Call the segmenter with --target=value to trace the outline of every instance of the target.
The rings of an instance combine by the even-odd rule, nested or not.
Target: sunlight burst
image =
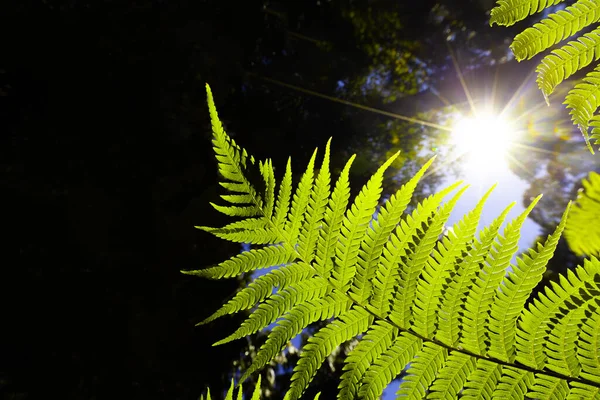
[[[460,157],[464,157],[464,167],[476,169],[480,172],[485,172],[493,169],[497,169],[499,165],[504,165],[511,143],[514,138],[514,130],[506,120],[489,112],[481,113],[474,117],[466,117],[459,120],[452,132],[452,141]]]

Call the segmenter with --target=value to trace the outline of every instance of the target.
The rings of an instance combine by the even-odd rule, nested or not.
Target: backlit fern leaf
[[[518,61],[528,59],[569,37],[575,34],[587,26],[600,20],[600,2],[593,0],[580,0],[564,10],[560,10],[550,15],[532,27],[526,29],[521,33],[516,36],[510,47]]]
[[[572,251],[580,255],[600,255],[600,223],[589,223],[592,221],[600,221],[600,174],[591,171],[587,179],[583,179],[583,189],[579,193],[575,204],[570,214],[565,231],[565,237]]]
[[[564,10],[560,10],[516,36],[511,47],[518,61],[530,58],[567,38],[580,32],[588,26],[600,20],[600,0],[580,0]],[[549,96],[558,84],[599,57],[599,33],[597,29],[554,51],[542,60],[537,69],[538,75],[537,82],[547,102]],[[588,74],[583,81],[570,90],[565,102],[574,122],[580,129],[590,152],[594,154],[588,135],[589,126],[600,103],[600,65],[596,69]],[[496,22],[500,24],[509,25],[526,17],[527,12],[511,12],[507,10],[533,10],[530,0],[518,0],[511,2],[498,0],[497,6],[492,10],[490,24]],[[552,5],[534,1],[538,12]]]
[[[491,12],[490,22],[490,26],[494,24],[509,26],[528,17],[529,16],[542,11],[546,8],[559,3],[564,0],[498,0],[497,5]]]
[[[557,86],[580,69],[586,67],[593,61],[597,61],[600,57],[600,29],[595,29],[594,31],[584,34],[576,40],[568,42],[566,45],[554,50],[542,59],[536,70],[537,74],[537,84],[549,105],[548,98]]]
[[[510,206],[476,237],[476,226],[489,191],[477,206],[440,238],[453,206],[466,189],[459,182],[419,202],[410,214],[404,213],[417,183],[430,162],[379,209],[379,217],[372,216],[381,199],[383,175],[396,155],[383,164],[351,203],[349,172],[354,157],[350,158],[336,182],[334,189],[329,191],[329,142],[318,174],[314,179],[315,152],[296,188],[292,186],[290,161],[278,186],[270,160],[257,163],[265,184],[264,193],[253,192],[245,181],[242,151],[231,153],[229,160],[237,160],[241,167],[233,168],[222,149],[232,145],[223,130],[213,129],[220,145],[216,149],[220,168],[240,172],[222,175],[237,181],[223,183],[233,197],[223,197],[233,205],[245,200],[259,212],[221,228],[205,228],[209,233],[234,239],[241,235],[253,244],[264,239],[268,231],[269,244],[241,253],[211,268],[187,273],[214,279],[228,278],[271,267],[270,271],[256,278],[204,322],[210,322],[227,314],[253,309],[237,331],[217,344],[226,342],[274,325],[253,361],[242,377],[242,381],[271,361],[285,347],[286,343],[316,321],[326,321],[303,348],[285,400],[299,399],[323,362],[342,343],[354,338],[361,338],[345,360],[338,399],[378,399],[387,384],[406,371],[397,396],[412,398],[524,398],[583,398],[595,395],[600,387],[600,261],[592,257],[539,292],[536,298],[528,302],[532,289],[538,284],[565,225],[568,209],[556,231],[542,244],[524,254],[513,267],[509,262],[517,250],[521,227],[539,197],[519,216],[507,224],[502,235],[498,234]],[[457,193],[444,204],[443,199],[458,188]]]

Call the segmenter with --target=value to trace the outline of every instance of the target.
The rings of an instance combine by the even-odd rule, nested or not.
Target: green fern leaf
[[[475,371],[470,374],[464,388],[462,398],[466,400],[491,399],[500,379],[502,369],[500,365],[484,359],[479,359],[477,362]]]
[[[497,388],[494,392],[493,397],[495,399],[506,399],[517,400],[524,399],[527,392],[528,388],[532,386],[534,379],[533,373],[515,368],[507,367],[502,367],[502,375],[499,381]]]
[[[271,295],[274,287],[278,287],[281,290],[290,285],[305,280],[312,276],[312,268],[307,264],[302,262],[298,262],[271,271],[254,279],[249,285],[241,290],[230,300],[217,311],[197,325],[203,325],[225,315],[234,313],[252,308],[257,303],[262,301]]]
[[[591,305],[586,309],[585,316],[582,320],[581,329],[578,342],[577,357],[581,365],[581,371],[580,376],[596,383],[600,383],[600,355],[599,351],[600,345],[600,313],[598,307],[599,302],[596,297],[591,303]],[[597,264],[600,262],[594,258],[591,262]]]
[[[303,330],[307,326],[315,322],[328,319],[340,314],[350,308],[351,303],[347,297],[338,293],[333,292],[321,299],[311,300],[298,305],[291,310],[278,321],[277,324],[269,334],[266,341],[259,350],[252,364],[245,372],[240,381],[246,380],[251,374],[260,369],[274,358],[285,346],[289,341]]]
[[[407,375],[400,384],[399,389],[396,393],[397,397],[407,397],[411,399],[421,399],[425,397],[426,391],[434,380],[436,375],[441,369],[447,357],[447,349],[443,347],[430,342],[425,342],[421,350],[417,352],[410,364],[410,368],[408,368]]]
[[[594,0],[580,0],[568,7],[564,10],[560,10],[550,15],[532,27],[526,29],[521,33],[516,36],[510,47],[518,61],[530,58],[569,37],[575,34],[587,26],[600,20],[600,3]]]
[[[570,214],[565,231],[565,237],[572,251],[579,255],[600,255],[600,224],[596,223],[590,223],[590,221],[600,221],[600,174],[592,171],[587,178],[583,180],[583,190],[579,192],[576,202]]]
[[[359,383],[365,373],[376,359],[388,349],[390,348],[398,333],[398,328],[384,321],[377,321],[369,329],[365,335],[348,355],[343,368],[344,372],[341,377],[341,381],[339,386],[338,399],[351,400],[355,398],[358,393]],[[414,354],[408,356],[408,361]]]
[[[516,360],[522,364],[535,369],[544,368],[547,358],[543,347],[548,338],[548,333],[559,315],[561,308],[567,308],[566,303],[573,297],[585,292],[586,282],[593,282],[595,275],[600,274],[600,264],[585,259],[584,266],[575,268],[575,271],[568,270],[566,276],[560,275],[558,283],[552,282],[529,306],[520,317],[517,329],[516,343],[517,353]]]
[[[390,320],[403,328],[410,327],[413,315],[412,308],[417,288],[417,283],[423,264],[419,263],[424,257],[420,253],[428,255],[435,244],[432,240],[437,234],[429,228],[434,211],[446,195],[459,186],[459,182],[447,188],[424,200],[398,227],[387,246],[374,283],[374,295],[369,307],[378,314],[387,314],[391,309]],[[393,290],[399,273],[399,286],[394,295]],[[443,215],[437,219],[443,224]],[[398,263],[402,267],[398,273]],[[388,299],[392,299],[391,308]],[[426,240],[425,246],[420,244]]]
[[[264,208],[263,212],[266,218],[270,218],[272,215],[274,206],[275,198],[275,179],[274,172],[271,160],[266,160],[263,162],[259,162],[259,169],[264,181],[265,185],[265,201]],[[248,201],[249,204],[252,201]]]
[[[446,289],[438,315],[439,321],[439,328],[436,334],[436,338],[445,343],[454,345],[458,341],[460,328],[459,319],[462,315],[462,305],[471,285],[472,281],[489,252],[507,215],[514,205],[513,203],[506,207],[503,211],[490,225],[482,230],[479,241],[475,239],[468,254],[457,266],[455,273]]]
[[[190,275],[194,275],[210,279],[215,279],[230,278],[249,272],[270,267],[276,265],[287,264],[293,260],[293,256],[284,246],[278,245],[264,247],[259,249],[253,249],[241,253],[225,261],[214,267],[200,270],[186,271],[181,272]]]
[[[573,382],[569,395],[565,398],[568,400],[594,400],[600,398],[600,390],[599,388],[577,382]]]
[[[320,239],[317,245],[314,268],[320,276],[328,276],[333,268],[333,262],[332,258],[335,254],[335,247],[339,237],[341,228],[344,220],[344,214],[350,197],[349,176],[349,171],[355,156],[354,154],[348,161],[342,171],[337,181],[326,210],[324,218],[324,226],[320,233]]]
[[[592,129],[590,136],[590,142],[599,149],[600,149],[600,116],[598,115],[594,115],[591,120],[590,122],[590,126]]]
[[[229,342],[246,336],[256,332],[268,326],[296,305],[311,300],[324,297],[330,290],[328,283],[324,278],[319,277],[315,277],[294,284],[279,292],[259,305],[257,309],[250,315],[233,334],[215,343],[215,346]]]
[[[540,194],[518,218],[508,223],[504,231],[504,237],[494,244],[492,250],[486,259],[483,269],[478,273],[471,290],[471,294],[465,303],[464,318],[463,316],[464,332],[461,341],[462,347],[476,354],[484,354],[487,350],[487,336],[484,328],[488,325],[488,315],[494,294],[504,275],[512,257],[518,248],[518,241],[520,237],[520,229],[526,218],[541,197]]]
[[[231,181],[230,183],[236,184],[237,191],[245,193],[253,197],[256,207],[262,207],[262,200],[244,175],[243,168],[246,168],[248,159],[252,165],[255,159],[251,156],[248,156],[246,150],[239,147],[233,139],[226,134],[217,113],[211,89],[207,83],[206,88],[208,100],[208,104],[213,134],[213,145],[218,163],[218,167],[219,171],[223,177]]]
[[[554,327],[550,333],[545,349],[548,357],[546,367],[551,370],[569,376],[578,377],[581,368],[577,358],[576,349],[577,333],[580,329],[585,309],[580,307],[569,311]]]
[[[372,285],[371,280],[375,277],[377,265],[385,246],[389,239],[392,232],[400,221],[403,213],[410,202],[414,191],[418,183],[436,157],[433,157],[426,163],[408,183],[404,185],[394,194],[390,198],[380,210],[376,221],[372,221],[373,229],[367,230],[367,235],[359,251],[358,260],[357,272],[350,291],[351,295],[360,303],[366,302],[372,294]]]
[[[266,237],[274,244],[244,252],[210,269],[186,272],[218,280],[269,267],[275,268],[252,282],[203,322],[251,308],[255,309],[234,333],[216,344],[224,343],[275,324],[250,367],[243,374],[242,381],[271,361],[292,338],[313,322],[330,320],[304,346],[285,400],[298,400],[322,363],[341,343],[364,334],[345,362],[338,400],[361,398],[376,399],[392,379],[409,368],[397,395],[412,398],[523,398],[593,398],[600,387],[600,262],[594,257],[549,285],[526,308],[526,301],[541,277],[565,225],[568,208],[555,232],[543,243],[519,258],[509,274],[505,273],[516,250],[522,224],[540,197],[498,234],[510,206],[475,238],[475,231],[487,193],[475,208],[440,238],[444,225],[454,205],[466,188],[460,189],[449,202],[439,206],[445,196],[459,187],[460,182],[420,202],[410,215],[402,215],[419,180],[429,163],[373,216],[382,190],[383,173],[393,158],[377,170],[348,209],[350,193],[348,176],[353,157],[349,160],[330,193],[329,142],[316,180],[314,174],[315,152],[292,197],[291,165],[289,161],[275,200],[275,179],[270,159],[257,164],[265,184],[264,192],[252,194],[243,183],[248,156],[220,132],[218,162],[224,164],[225,179],[239,181],[223,183],[233,193],[222,197],[234,207],[226,207],[231,215],[239,214],[243,219],[221,228],[200,228],[230,240],[264,241]],[[253,207],[257,214],[244,218],[240,209]]]
[[[277,229],[283,230],[288,212],[289,210],[292,187],[292,179],[291,160],[289,157],[288,160],[284,176],[280,184],[278,194],[274,217],[273,224]]]
[[[490,27],[495,23],[499,25],[510,26],[536,13],[540,12],[546,8],[559,3],[564,0],[497,0],[497,6],[491,10]]]
[[[423,237],[436,208],[447,195],[459,186],[459,181],[434,195],[430,196],[420,203],[414,211],[401,222],[387,244],[373,281],[373,298],[368,306],[370,310],[379,315],[386,314],[390,311],[390,298],[393,303],[391,307],[392,313],[389,318],[399,326],[404,328],[410,326],[412,315],[412,303],[416,290],[417,280],[420,270],[412,264],[407,266],[409,253],[413,254]],[[397,277],[402,290],[396,291],[396,299],[393,298]]]
[[[325,209],[327,205],[330,194],[329,186],[330,182],[329,166],[330,146],[331,138],[327,143],[323,162],[310,197],[307,210],[306,223],[303,225],[298,246],[298,251],[303,260],[307,262],[311,262],[314,256],[314,252],[319,235],[319,230],[318,226],[323,218]]]
[[[399,155],[399,151],[384,163],[363,188],[356,198],[353,204],[347,212],[343,222],[341,235],[335,249],[335,260],[332,278],[334,286],[344,291],[348,288],[351,283],[356,271],[355,265],[359,252],[360,246],[368,229],[370,229],[368,225],[377,206],[381,193],[381,185],[383,181],[383,175],[385,171]]]
[[[285,228],[290,244],[295,246],[300,230],[302,224],[305,218],[304,214],[309,202],[314,175],[314,165],[317,151],[316,148],[310,159],[306,170],[303,175],[293,196],[290,214]]]
[[[452,352],[447,359],[443,367],[440,371],[436,380],[431,387],[428,394],[427,399],[455,399],[466,382],[467,378],[475,369],[476,363],[474,358],[465,354],[457,352]]]
[[[431,253],[436,243],[439,236],[443,232],[443,228],[455,205],[467,188],[463,187],[450,201],[442,206],[439,212],[434,218],[430,226],[408,263],[408,270],[421,271],[420,279],[416,281],[415,299],[412,305],[413,316],[413,323],[412,330],[417,333],[425,337],[432,337],[436,321],[435,306],[438,303],[433,298],[438,299],[441,294],[441,289],[442,281],[445,277],[441,273],[443,267],[442,263],[434,261],[427,265]],[[438,252],[438,261],[444,257]],[[431,266],[440,267],[439,272]],[[445,248],[442,252],[447,253]]]
[[[583,78],[582,82],[577,84],[569,93],[566,97],[564,104],[566,104],[567,108],[571,109],[570,113],[573,123],[578,126],[584,137],[587,146],[591,153],[594,154],[593,148],[591,146],[589,141],[588,130],[590,122],[595,112],[600,105],[600,66],[597,66],[594,70],[590,72]]]
[[[527,396],[531,398],[535,398],[555,400],[561,400],[566,399],[570,392],[568,383],[564,380],[555,377],[539,374],[535,374],[534,385],[530,391],[528,391]]]
[[[298,361],[291,379],[291,386],[289,390],[285,395],[284,400],[298,400],[308,385],[311,379],[327,356],[332,352],[334,348],[362,332],[366,331],[373,321],[373,316],[363,309],[359,308],[354,308],[343,314],[337,319],[325,327],[319,330],[314,336],[309,339],[308,343],[304,348]]]
[[[438,242],[437,250],[429,257],[417,286],[417,295],[413,309],[416,318],[413,327],[414,331],[426,337],[433,336],[433,332],[437,330],[437,312],[444,287],[449,279],[457,258],[466,250],[468,244],[474,237],[484,205],[494,188],[493,186],[481,199],[475,208],[467,214],[456,224],[450,229],[448,235]]]
[[[514,357],[516,329],[516,321],[524,307],[527,300],[535,286],[540,282],[548,262],[553,255],[566,223],[570,207],[570,202],[563,215],[560,223],[552,235],[548,237],[544,245],[538,244],[538,250],[529,249],[529,255],[523,255],[517,259],[517,265],[513,269],[503,280],[500,287],[496,290],[496,294],[491,309],[489,323],[489,334],[491,343],[488,354],[503,361],[512,361]]]
[[[537,76],[536,82],[548,104],[549,104],[548,98],[554,91],[557,86],[576,72],[587,66],[593,61],[597,61],[600,57],[600,29],[595,29],[594,31],[584,34],[576,40],[569,42],[560,48],[553,51],[542,59],[536,70]]]
[[[372,364],[366,372],[364,378],[365,384],[360,388],[359,395],[361,399],[375,400],[379,399],[384,389],[403,369],[406,364],[412,359],[422,346],[422,343],[420,339],[405,333],[401,333],[394,341],[391,346],[382,353]]]

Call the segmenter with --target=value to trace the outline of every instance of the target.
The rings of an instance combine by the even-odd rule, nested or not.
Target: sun
[[[460,118],[453,128],[451,136],[451,141],[463,162],[463,167],[483,172],[494,170],[501,166],[505,165],[505,161],[514,138],[514,129],[507,120],[490,112],[482,112],[473,117],[464,117]]]

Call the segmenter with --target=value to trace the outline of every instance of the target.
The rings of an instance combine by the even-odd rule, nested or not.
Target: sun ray
[[[513,94],[500,113],[500,116],[504,116],[507,111],[514,101],[515,101],[522,90],[531,78],[534,73],[535,73],[536,69],[535,65],[530,71],[518,88]]]
[[[490,108],[494,109],[496,98],[496,94],[499,77],[499,66],[497,63],[496,65],[492,87],[491,98],[491,103]]]
[[[516,142],[512,142],[512,146],[523,148],[527,150],[528,150],[536,152],[557,155],[559,154],[559,152],[540,148],[534,146],[530,146],[522,143]]]
[[[465,81],[459,65],[455,55],[448,41],[445,41],[458,78],[471,108],[472,112],[475,116],[477,111],[475,107],[474,102]]]
[[[265,77],[251,72],[247,72],[248,75],[253,76],[271,83],[301,92],[317,97],[367,111],[383,115],[397,119],[425,126],[429,126],[440,130],[451,131],[451,128],[438,124],[386,111],[363,105],[338,98],[300,87],[271,78]]]
[[[535,176],[530,170],[526,168],[526,166],[522,163],[515,157],[512,154],[508,153],[506,154],[508,158],[524,171],[530,175],[531,177],[535,178]]]

